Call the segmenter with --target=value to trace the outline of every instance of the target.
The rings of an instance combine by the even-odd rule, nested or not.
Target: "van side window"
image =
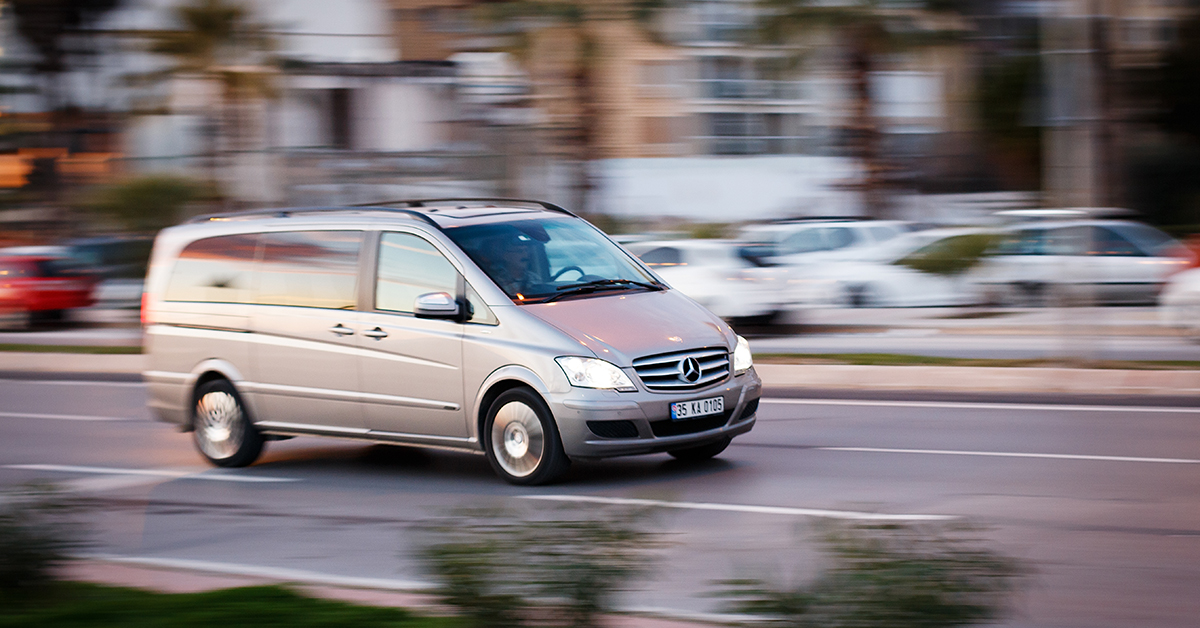
[[[458,273],[448,260],[431,244],[418,236],[402,233],[383,233],[380,240],[379,257],[375,291],[375,309],[412,314],[417,296],[435,292],[445,292],[456,297]]]
[[[355,309],[358,261],[363,235],[361,231],[298,231],[294,232],[275,232],[261,234],[262,256],[260,261],[258,294],[255,302],[260,304],[339,309]]]
[[[165,301],[180,301],[230,303],[249,303],[250,299],[258,234],[239,234],[201,239],[188,244],[180,254],[173,268],[164,296]]]

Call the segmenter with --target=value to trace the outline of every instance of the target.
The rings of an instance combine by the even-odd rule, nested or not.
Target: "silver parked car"
[[[573,459],[665,452],[682,459],[707,459],[753,427],[761,389],[747,342],[693,300],[666,286],[653,272],[583,220],[549,203],[492,199],[399,202],[366,207],[262,212],[209,217],[161,231],[153,248],[144,307],[150,408],[162,419],[192,432],[199,451],[217,466],[242,466],[257,460],[265,440],[296,435],[320,435],[482,452],[502,479],[519,484],[543,483],[558,477]]]
[[[1081,303],[1153,303],[1168,277],[1191,266],[1195,260],[1194,254],[1171,236],[1151,226],[1133,221],[1105,219],[1078,219],[1074,220],[1051,220],[1022,224],[1010,227],[1000,233],[995,247],[979,266],[971,271],[973,279],[992,301],[1034,305]]]

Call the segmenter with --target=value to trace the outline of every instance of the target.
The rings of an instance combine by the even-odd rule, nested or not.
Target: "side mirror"
[[[425,293],[417,297],[414,306],[414,313],[418,318],[457,319],[460,315],[460,306],[453,296],[446,292]]]

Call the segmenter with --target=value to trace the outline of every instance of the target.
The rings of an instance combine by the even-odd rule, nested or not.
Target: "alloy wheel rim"
[[[505,472],[515,477],[525,477],[537,470],[543,457],[545,436],[541,423],[534,409],[522,402],[514,401],[503,405],[495,415],[491,432],[492,448],[497,462]]]
[[[195,430],[196,440],[203,453],[214,459],[224,459],[233,456],[241,446],[242,433],[239,427],[243,417],[240,405],[234,396],[224,391],[214,391],[206,394],[198,400],[196,409],[197,423]]]

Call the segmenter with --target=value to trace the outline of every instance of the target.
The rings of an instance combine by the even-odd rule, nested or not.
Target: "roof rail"
[[[339,211],[360,207],[370,207],[374,204],[362,204],[339,207],[318,207],[260,210],[202,215],[191,219],[185,222],[190,223],[276,217],[286,217],[297,214],[332,212]],[[437,228],[441,228],[432,218],[421,212],[409,209],[384,207],[375,207],[381,210],[402,213],[421,220]]]
[[[351,206],[357,207],[399,205],[404,205],[408,207],[425,207],[432,204],[467,203],[514,204],[518,203],[536,205],[550,211],[577,217],[574,213],[558,205],[544,201],[537,200],[496,197],[450,197],[446,198],[412,199],[391,200],[369,203],[359,203]]]
[[[837,221],[856,221],[860,222],[874,220],[874,218],[869,216],[831,216],[798,216],[777,218],[766,221],[768,223],[812,222]]]

